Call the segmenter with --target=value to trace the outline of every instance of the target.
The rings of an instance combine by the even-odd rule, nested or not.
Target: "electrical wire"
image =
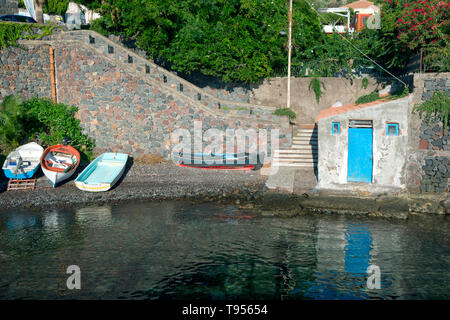
[[[384,71],[386,72],[400,82],[406,86],[404,87],[408,87],[408,85],[403,81],[387,70],[371,58],[361,50],[358,48],[353,44],[346,38],[339,33],[338,33],[340,37],[346,41],[355,49],[359,52],[365,57]],[[326,21],[324,19],[312,5],[306,0],[304,1],[309,5],[311,9],[313,9],[316,14],[318,15],[319,19],[323,19],[321,20],[326,23]],[[337,31],[335,27],[333,25],[333,29]]]

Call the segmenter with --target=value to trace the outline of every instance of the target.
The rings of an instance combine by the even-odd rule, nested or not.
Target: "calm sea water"
[[[450,220],[444,217],[418,218],[402,221],[321,215],[285,219],[257,217],[251,210],[241,210],[235,207],[212,204],[194,205],[182,202],[164,202],[49,210],[44,212],[18,211],[0,212],[0,299],[261,299],[450,299]],[[81,272],[81,290],[68,290],[66,284],[69,276],[66,272],[69,265],[79,265]],[[381,289],[367,289],[367,270],[369,265],[379,266],[381,273]]]

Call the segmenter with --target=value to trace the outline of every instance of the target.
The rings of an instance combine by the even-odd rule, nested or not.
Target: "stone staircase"
[[[291,147],[287,148],[281,148],[275,151],[272,166],[287,167],[296,167],[313,168],[317,166],[318,156],[318,140],[317,127],[313,124],[309,124],[307,125],[299,125],[295,130],[292,141]]]
[[[256,105],[244,102],[224,100],[212,94],[181,78],[175,74],[161,67],[121,45],[116,43],[105,37],[91,30],[78,30],[74,31],[57,32],[49,36],[45,36],[40,40],[73,41],[78,41],[85,45],[89,46],[98,52],[116,63],[126,67],[129,71],[156,84],[172,93],[200,107],[204,110],[212,114],[238,118],[245,118],[262,122],[280,123],[288,122],[287,116],[277,116],[272,113],[277,109],[275,107]]]

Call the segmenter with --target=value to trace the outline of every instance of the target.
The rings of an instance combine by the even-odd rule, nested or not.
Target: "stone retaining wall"
[[[425,165],[422,167],[424,174],[422,178],[420,188],[421,192],[442,192],[449,191],[450,171],[450,157],[425,157]]]
[[[422,121],[421,129],[420,130],[420,134],[419,149],[428,150],[441,150],[450,151],[450,136],[447,128],[445,136],[444,132],[443,123],[441,122],[433,122],[427,123],[426,121]]]
[[[221,113],[235,115],[246,115],[259,117],[265,120],[280,121],[279,117],[273,115],[275,108],[227,100],[222,100],[209,92],[179,77],[173,73],[159,66],[128,49],[93,31],[87,30],[77,30],[79,31],[59,32],[55,33],[51,36],[43,40],[71,41],[79,41],[90,46],[102,54],[119,62],[127,64],[136,73],[142,75],[158,82],[165,87],[176,90],[182,95],[194,100],[198,101],[210,109],[220,110]]]
[[[450,76],[443,76],[439,77],[432,77],[428,79],[424,79],[424,88],[422,96],[422,100],[425,101],[432,97],[433,93],[437,91],[442,91],[446,93],[446,94],[450,96]]]
[[[19,13],[18,12],[18,1],[16,0],[0,0],[0,15],[15,14]]]
[[[220,100],[206,93],[199,88],[94,32],[85,30],[70,32],[56,32],[39,40],[19,40],[21,48],[10,48],[0,51],[0,101],[7,95],[18,94],[28,98],[33,96],[51,98],[50,66],[49,47],[53,47],[55,55],[56,91],[58,102],[77,106],[79,110],[78,115],[82,126],[90,137],[94,138],[99,152],[120,150],[134,155],[147,154],[158,154],[167,158],[174,142],[170,141],[171,133],[177,129],[188,129],[193,140],[194,121],[201,121],[203,133],[211,127],[225,132],[226,129],[267,129],[269,133],[273,129],[279,129],[280,146],[290,146],[292,135],[288,117],[280,117],[272,114],[273,110]]]
[[[423,74],[414,74],[414,97],[409,110],[410,115],[409,128],[410,133],[409,138],[409,156],[406,168],[406,180],[409,193],[436,193],[448,191],[449,180],[448,175],[450,171],[450,147],[450,142],[447,129],[447,135],[444,135],[443,124],[438,122],[430,122],[429,124],[417,114],[412,113],[414,106],[421,103],[432,96],[435,91],[439,90],[450,94],[450,73],[427,73]]]
[[[10,47],[6,49],[0,50],[0,102],[7,96],[13,94],[19,94],[27,99],[33,97],[42,97],[51,98],[50,66],[49,59],[49,45],[38,45],[27,46],[23,48],[14,47]]]
[[[204,91],[222,100],[226,100],[230,101],[248,103],[250,102],[250,92],[251,90],[249,85],[240,83],[225,83],[216,77],[208,76],[202,74],[194,71],[189,75],[172,71],[185,80],[190,82],[200,88]],[[146,52],[138,47],[135,39],[127,39],[125,36],[112,35],[108,35],[108,39],[120,45],[124,46],[145,59],[151,59]],[[167,66],[167,62],[161,58],[161,61],[155,63],[163,67]]]
[[[224,132],[228,129],[259,129],[264,128],[269,129],[276,128],[280,129],[281,139],[280,143],[285,146],[290,145],[291,139],[290,127],[288,122],[277,124],[264,124],[255,120],[242,118],[220,117],[202,111],[178,94],[165,91],[163,87],[153,83],[144,77],[140,77],[130,72],[124,67],[117,64],[111,59],[107,59],[91,47],[74,42],[67,42],[55,45],[55,53],[57,80],[57,93],[59,102],[67,104],[73,104],[79,107],[79,116],[83,126],[91,137],[95,138],[97,148],[101,151],[124,151],[135,155],[144,154],[159,154],[167,158],[171,148],[170,134],[177,129],[188,129],[193,139],[194,120],[201,121],[204,131],[210,128],[215,128]]]

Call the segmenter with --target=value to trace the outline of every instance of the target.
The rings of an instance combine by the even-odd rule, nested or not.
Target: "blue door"
[[[349,128],[348,153],[348,181],[363,182],[372,182],[373,154],[373,128]]]

